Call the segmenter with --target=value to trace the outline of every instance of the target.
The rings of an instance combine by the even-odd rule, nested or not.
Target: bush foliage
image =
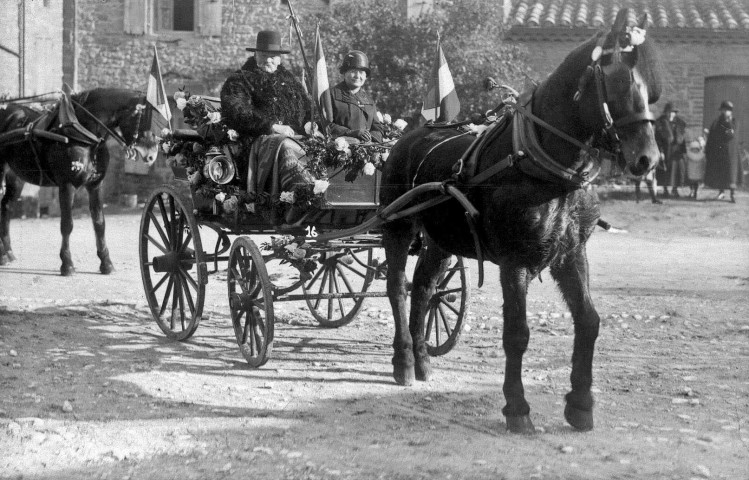
[[[464,0],[458,1],[436,0],[434,12],[409,21],[398,7],[396,0],[362,0],[356,2],[334,3],[332,10],[313,18],[304,19],[305,40],[308,57],[312,56],[315,25],[318,21],[332,85],[343,79],[338,69],[346,53],[353,49],[364,51],[370,59],[372,73],[365,87],[375,98],[380,111],[406,118],[414,118],[419,115],[429,76],[436,61],[436,49],[438,34],[461,102],[461,117],[493,108],[499,99],[496,93],[485,93],[483,85],[486,77],[491,76],[501,83],[522,86],[528,68],[521,50],[515,45],[503,43],[502,12],[495,2],[484,0]]]

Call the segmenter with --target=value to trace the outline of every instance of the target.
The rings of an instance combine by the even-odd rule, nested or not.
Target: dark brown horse
[[[659,64],[652,45],[641,28],[627,24],[627,10],[620,11],[612,30],[603,32],[573,50],[545,81],[519,99],[514,116],[519,128],[507,128],[492,137],[478,156],[475,171],[478,176],[504,161],[505,168],[478,183],[456,183],[477,210],[475,238],[466,215],[467,208],[454,199],[411,216],[385,224],[383,238],[388,265],[387,290],[395,319],[393,374],[397,384],[409,385],[415,380],[427,381],[432,373],[426,348],[424,318],[438,277],[446,270],[451,254],[477,258],[477,250],[500,267],[504,319],[503,342],[506,360],[503,390],[507,402],[503,410],[510,432],[534,432],[521,376],[523,355],[530,339],[526,315],[526,299],[528,283],[548,267],[573,315],[575,335],[571,379],[572,391],[566,395],[565,419],[578,430],[593,429],[592,360],[600,323],[590,295],[586,243],[600,218],[597,194],[587,186],[597,167],[595,146],[615,153],[621,167],[638,177],[655,167],[659,154],[654,136],[654,117],[647,106],[660,96]],[[385,206],[416,185],[452,179],[453,167],[473,139],[442,129],[423,127],[402,137],[392,150],[382,177],[381,201]],[[405,265],[411,240],[420,230],[427,232],[426,248],[414,274],[409,319],[406,310],[407,295]],[[438,194],[426,193],[422,201]],[[581,148],[591,155],[580,155]]]
[[[131,90],[98,88],[72,96],[71,105],[79,123],[85,130],[81,131],[75,124],[59,125],[70,119],[58,113],[48,131],[68,137],[70,142],[66,143],[35,136],[31,141],[13,142],[0,144],[0,186],[5,176],[5,194],[0,202],[0,266],[15,259],[10,244],[8,202],[18,198],[24,181],[41,186],[57,186],[59,190],[62,242],[60,253],[62,264],[61,275],[72,275],[75,271],[69,248],[69,237],[73,227],[72,209],[76,188],[85,187],[89,195],[89,207],[96,237],[97,254],[101,261],[100,272],[108,275],[113,269],[105,239],[105,228],[100,187],[109,163],[109,152],[104,140],[112,134],[125,147],[129,157],[136,157],[149,162],[155,160],[158,147],[157,138],[150,130],[152,108],[148,107],[143,93]],[[43,114],[21,105],[10,103],[0,114],[0,133],[12,131],[38,121]]]

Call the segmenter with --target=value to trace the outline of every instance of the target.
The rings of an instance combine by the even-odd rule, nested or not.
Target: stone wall
[[[131,35],[124,33],[124,0],[78,0],[77,26],[79,55],[78,68],[79,87],[85,89],[100,86],[117,86],[141,89],[145,88],[152,57],[152,45],[156,45],[167,90],[171,93],[184,85],[196,93],[217,94],[226,76],[241,66],[250,54],[244,48],[254,45],[257,32],[262,29],[276,29],[282,32],[286,42],[288,37],[288,7],[279,0],[223,0],[221,36],[205,37],[196,33],[178,32],[159,34]],[[323,0],[296,1],[294,7],[300,19],[327,6]],[[299,49],[295,37],[292,43],[292,53],[286,60],[287,65],[301,66]],[[306,44],[311,43],[314,32],[313,24],[302,24]]]

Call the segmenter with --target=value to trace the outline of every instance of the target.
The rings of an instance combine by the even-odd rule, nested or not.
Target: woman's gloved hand
[[[361,129],[357,130],[349,130],[345,135],[367,142],[371,141],[372,137],[371,133],[368,130]]]

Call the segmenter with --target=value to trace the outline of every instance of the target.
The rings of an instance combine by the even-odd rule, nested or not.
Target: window
[[[178,33],[182,35],[192,33],[203,36],[220,36],[222,28],[222,0],[124,0],[124,32],[134,35],[166,35]]]
[[[195,0],[156,0],[155,16],[156,16],[154,24],[156,27],[154,33],[166,31],[195,31]]]

